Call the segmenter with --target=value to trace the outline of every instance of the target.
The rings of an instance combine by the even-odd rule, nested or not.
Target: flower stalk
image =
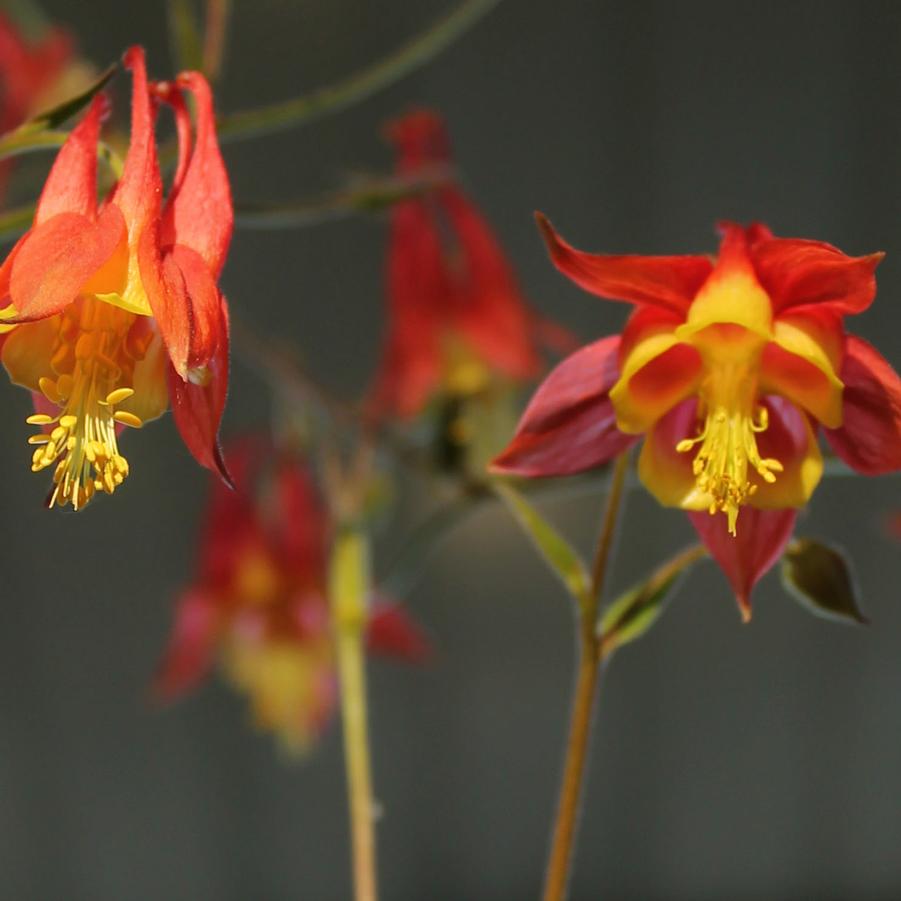
[[[602,662],[602,640],[596,629],[602,593],[629,469],[629,455],[626,451],[616,459],[592,570],[590,590],[580,601],[577,624],[579,662],[571,713],[566,755],[550,854],[545,879],[544,901],[562,901],[566,896],[575,839],[583,796],[584,778],[594,710],[599,687]]]
[[[368,541],[362,529],[357,524],[341,527],[335,539],[330,568],[330,597],[337,652],[352,848],[352,861],[355,901],[377,901],[376,855],[374,823],[375,819],[368,734],[365,659],[366,600],[369,592],[370,572]]]

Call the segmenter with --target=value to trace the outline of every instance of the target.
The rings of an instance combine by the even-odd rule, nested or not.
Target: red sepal
[[[15,264],[9,267],[9,296],[18,314],[6,322],[27,322],[48,317],[61,311],[76,299],[90,279],[124,246],[126,227],[121,213],[115,206],[106,206],[95,223],[79,213],[69,212],[58,213],[33,229],[16,249]],[[0,273],[0,284],[5,280]]]
[[[229,361],[229,337],[227,303],[222,297],[219,337],[215,353],[207,365],[203,384],[196,384],[189,379],[185,380],[170,366],[168,374],[170,403],[176,425],[189,451],[201,465],[219,474],[227,484],[233,485],[219,445],[218,431],[227,396]]]
[[[827,440],[841,459],[858,472],[868,475],[884,474],[901,469],[901,379],[888,362],[867,342],[860,337],[848,335],[846,342],[840,377],[844,384],[842,399],[843,423],[838,429],[823,429]]]
[[[274,501],[270,516],[263,521],[270,527],[270,538],[286,570],[307,581],[318,590],[324,590],[330,528],[328,517],[310,471],[294,453],[286,452],[278,458],[274,475]]]
[[[192,248],[202,257],[215,280],[219,275],[224,264],[233,229],[233,208],[227,172],[220,151],[216,134],[212,95],[209,85],[203,76],[195,72],[179,74],[178,85],[191,91],[194,96],[197,114],[196,139],[186,164],[187,152],[184,147],[186,136],[183,119],[183,104],[175,104],[176,121],[181,121],[179,128],[180,158],[179,171],[163,216],[162,245],[177,244]]]
[[[885,254],[876,253],[860,257],[851,257],[825,242],[800,239],[772,238],[759,241],[751,246],[751,256],[760,282],[771,298],[775,312],[779,313],[791,308],[814,305],[843,315],[860,313],[872,304],[876,291],[875,269]]]
[[[440,190],[436,198],[447,217],[459,246],[460,266],[448,266],[453,290],[451,314],[455,326],[482,358],[498,371],[516,379],[525,379],[537,374],[539,363],[532,341],[530,313],[520,292],[513,270],[484,217],[458,188],[449,187]],[[444,252],[452,257],[455,251],[452,247]]]
[[[72,131],[61,148],[45,181],[37,207],[34,221],[35,227],[60,213],[77,213],[93,221],[96,217],[97,205],[97,148],[101,124],[109,106],[103,94],[99,94],[94,97],[86,115]]]
[[[618,362],[620,336],[611,336],[586,346],[559,363],[541,384],[524,412],[511,443],[491,464],[491,471],[530,477],[573,474],[604,465],[638,440],[617,430],[615,412],[608,393],[619,377]]]
[[[438,335],[445,312],[449,290],[442,254],[441,240],[424,203],[413,200],[397,204],[392,212],[387,264],[386,290],[389,307],[389,331],[373,397],[373,404],[378,412],[387,411],[402,418],[412,416],[421,409],[429,395],[438,385],[441,375],[441,351]]]
[[[797,513],[794,508],[766,510],[745,506],[740,511],[736,536],[729,535],[725,516],[721,514],[712,515],[705,511],[688,513],[689,518],[707,549],[722,569],[734,591],[742,618],[746,623],[751,617],[751,593],[756,584],[777,562],[792,534]]]
[[[195,687],[208,673],[214,660],[218,618],[215,601],[198,589],[189,589],[178,600],[175,613],[175,620],[170,639],[152,683],[151,692],[154,699],[165,702],[172,701]]]
[[[121,177],[110,200],[120,208],[127,223],[131,247],[136,246],[139,235],[152,223],[158,222],[161,207],[162,185],[157,158],[155,138],[155,105],[151,99],[147,78],[144,52],[141,47],[133,46],[124,54],[124,64],[132,71],[132,115],[130,141]]]
[[[380,602],[373,605],[367,629],[367,647],[369,651],[419,664],[428,661],[434,654],[432,643],[420,627],[410,618],[402,607],[392,603]]]
[[[561,238],[544,214],[535,213],[536,220],[553,262],[560,271],[585,290],[607,299],[658,306],[684,314],[713,268],[709,258],[701,255],[684,256],[609,255],[591,254],[576,250]]]

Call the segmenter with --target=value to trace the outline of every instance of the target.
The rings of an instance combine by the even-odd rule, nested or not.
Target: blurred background
[[[886,250],[876,305],[849,325],[901,365],[901,6],[893,2],[507,2],[437,59],[364,104],[301,129],[224,147],[238,201],[314,196],[359,172],[386,172],[392,163],[379,124],[413,104],[433,104],[447,115],[466,184],[493,223],[534,305],[588,339],[619,329],[625,309],[582,294],[548,264],[530,215],[541,208],[578,247],[616,252],[673,253],[714,251],[716,219],[765,220],[779,234],[826,239],[852,254]],[[334,725],[306,762],[286,764],[271,738],[249,730],[246,701],[217,681],[171,709],[156,710],[146,689],[167,635],[175,593],[192,574],[195,531],[208,484],[166,419],[127,441],[132,474],[127,487],[78,515],[42,509],[46,478],[28,473],[27,393],[4,385],[0,405],[7,440],[0,442],[3,598],[0,619],[0,897],[12,899],[217,899],[341,899],[350,895],[340,732]],[[743,627],[722,574],[708,563],[692,574],[657,627],[617,657],[604,686],[573,886],[574,900],[901,899],[901,559],[883,524],[901,505],[897,479],[832,478],[822,484],[798,532],[839,542],[852,554],[870,628],[850,628],[812,619],[768,576],[756,593],[754,620]],[[408,603],[439,645],[437,661],[422,670],[377,662],[370,669],[382,895],[387,899],[526,899],[538,895],[560,767],[573,659],[568,601],[504,511],[486,507],[432,556]],[[373,216],[278,232],[238,230],[222,283],[236,312],[263,333],[293,337],[320,379],[349,397],[359,394],[377,363],[386,222]],[[452,0],[237,0],[217,107],[227,112],[282,98],[333,81],[388,52],[450,8]],[[172,75],[164,3],[44,0],[46,14],[74,30],[84,55],[102,67],[133,42],[145,44],[154,77]],[[692,537],[685,517],[632,493],[610,588],[622,589]],[[262,383],[237,359],[224,433],[269,423],[270,402]],[[591,545],[602,505],[598,492],[590,490],[545,504],[544,510],[586,550]]]

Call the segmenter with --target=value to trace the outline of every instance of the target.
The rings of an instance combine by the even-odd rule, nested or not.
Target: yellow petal
[[[677,330],[677,335],[683,340],[690,340],[691,336],[713,325],[728,324],[739,326],[763,338],[769,337],[772,319],[772,305],[769,297],[757,280],[750,266],[736,265],[714,273],[701,289],[690,307],[686,323]]]
[[[2,361],[13,382],[34,391],[40,391],[39,382],[41,377],[52,377],[51,359],[56,345],[60,321],[60,316],[56,315],[36,322],[19,324],[6,338],[2,351]]]
[[[773,342],[764,351],[761,374],[761,392],[784,396],[809,412],[828,428],[837,428],[842,423],[842,395],[843,385],[836,372],[839,351],[832,347],[831,336],[818,329],[817,324],[801,317],[786,317],[774,323]]]
[[[773,483],[757,482],[757,489],[749,501],[752,506],[765,509],[777,509],[791,507],[804,507],[820,481],[823,470],[823,460],[815,433],[807,417],[794,411],[787,411],[792,418],[794,429],[804,436],[794,454],[787,453],[781,439],[775,444],[771,444],[771,439],[778,439],[779,424],[771,414],[769,429],[758,437],[761,454],[778,458],[784,467]]]
[[[692,460],[690,455],[680,454],[675,450],[678,440],[694,433],[697,429],[695,405],[687,403],[669,414],[652,428],[645,439],[639,459],[638,472],[642,485],[664,506],[692,510],[704,510],[710,507],[712,500],[710,495],[697,489],[696,478],[692,471]]]
[[[132,414],[145,423],[162,415],[168,409],[167,354],[161,338],[157,333],[150,344],[143,359],[135,364],[133,382],[134,394],[117,405],[117,409]]]
[[[694,349],[680,341],[672,331],[655,331],[635,343],[624,361],[620,378],[611,390],[610,397],[617,415],[617,428],[628,434],[639,434],[645,432],[663,415],[696,390],[701,374],[701,358]]]

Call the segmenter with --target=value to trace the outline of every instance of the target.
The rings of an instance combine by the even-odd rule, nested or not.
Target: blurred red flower
[[[304,750],[321,732],[335,709],[337,684],[326,584],[331,527],[309,472],[297,455],[276,452],[264,438],[247,437],[228,448],[228,462],[236,484],[233,491],[216,481],[202,528],[196,577],[178,601],[172,635],[155,682],[155,694],[166,701],[176,698],[204,680],[217,658],[227,679],[249,697],[257,727],[275,732],[287,750]],[[376,604],[368,627],[370,649],[414,661],[422,661],[430,651],[426,640],[397,606]]]
[[[420,109],[390,123],[385,131],[397,150],[397,174],[412,181],[434,174],[437,185],[392,206],[387,266],[388,331],[374,395],[376,409],[402,418],[417,414],[437,391],[463,397],[483,391],[495,376],[521,381],[538,375],[537,338],[560,339],[552,326],[540,322],[525,304],[511,266],[483,216],[451,178],[451,149],[445,125],[438,113]]]
[[[56,99],[56,87],[65,80],[67,69],[73,62],[73,42],[71,36],[61,28],[52,28],[38,41],[29,41],[8,16],[0,11],[0,135],[13,129]],[[12,160],[0,161],[0,198],[2,198]]]
[[[124,58],[133,75],[131,140],[120,180],[98,209],[96,191],[97,142],[106,102],[99,95],[59,152],[40,197],[32,227],[14,247],[0,269],[0,315],[6,324],[1,358],[12,380],[35,393],[37,413],[28,420],[43,430],[32,438],[34,471],[55,465],[54,484],[47,502],[83,507],[97,491],[113,492],[129,472],[117,442],[120,426],[138,427],[163,413],[171,402],[176,423],[189,450],[202,465],[224,472],[216,440],[228,379],[228,320],[226,304],[216,285],[231,237],[233,216],[227,174],[218,148],[210,88],[199,73],[182,73],[175,84],[147,84],[143,50],[133,47]],[[174,107],[181,153],[173,184],[164,206],[154,131],[158,97]],[[193,93],[198,121],[194,136],[181,91]]]
[[[765,226],[725,224],[718,258],[683,256],[593,255],[575,250],[562,240],[543,216],[539,223],[555,265],[580,286],[597,295],[635,304],[623,333],[586,346],[562,362],[541,385],[522,418],[511,444],[493,463],[494,471],[532,477],[575,473],[604,464],[644,436],[638,474],[646,487],[664,505],[685,508],[705,544],[729,577],[744,616],[749,617],[752,585],[776,562],[792,532],[797,510],[806,503],[823,473],[816,428],[819,424],[835,453],[857,472],[874,475],[901,469],[901,381],[888,363],[863,339],[844,333],[843,316],[864,311],[876,296],[875,269],[883,254],[853,258],[822,242],[774,237]]]

